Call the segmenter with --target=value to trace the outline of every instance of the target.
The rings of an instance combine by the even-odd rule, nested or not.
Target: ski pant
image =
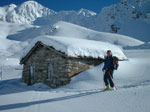
[[[104,75],[104,80],[105,86],[108,86],[110,84],[111,87],[114,87],[114,84],[112,78],[113,80],[113,74],[114,70],[108,70],[110,71],[107,70]]]

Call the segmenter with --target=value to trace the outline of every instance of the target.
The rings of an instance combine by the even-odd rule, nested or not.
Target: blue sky
[[[88,9],[93,11],[99,13],[103,7],[108,6],[112,4],[118,3],[121,0],[34,0],[36,1],[43,5],[44,6],[45,6],[51,9],[56,11],[65,10],[78,10],[82,8]],[[0,0],[0,6],[8,5],[9,4],[14,3],[14,4],[18,5],[28,0]]]

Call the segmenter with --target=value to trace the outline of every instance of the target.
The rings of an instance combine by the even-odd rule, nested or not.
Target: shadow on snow
[[[19,108],[27,107],[33,105],[47,103],[52,103],[53,102],[65,100],[74,98],[81,97],[93,94],[103,92],[103,90],[96,90],[98,91],[94,91],[88,92],[80,93],[73,95],[61,97],[44,100],[36,101],[21,103],[12,104],[4,105],[0,106],[0,110],[7,110]]]

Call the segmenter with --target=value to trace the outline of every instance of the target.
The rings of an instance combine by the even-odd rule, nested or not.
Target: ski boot
[[[108,91],[112,89],[108,86],[110,85],[106,86],[106,89],[105,87],[104,91]]]

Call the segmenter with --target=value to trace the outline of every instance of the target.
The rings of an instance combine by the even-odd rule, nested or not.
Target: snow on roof
[[[68,56],[73,57],[83,56],[97,58],[104,58],[105,55],[107,50],[112,50],[113,55],[119,57],[119,59],[127,59],[127,58],[119,47],[115,45],[109,43],[97,41],[82,39],[71,38],[63,37],[52,36],[42,35],[44,36],[40,36],[34,39],[26,49],[23,54],[22,57],[23,59],[27,54],[35,45],[38,41],[39,41],[48,46],[52,46],[53,47],[57,50],[63,52]]]

